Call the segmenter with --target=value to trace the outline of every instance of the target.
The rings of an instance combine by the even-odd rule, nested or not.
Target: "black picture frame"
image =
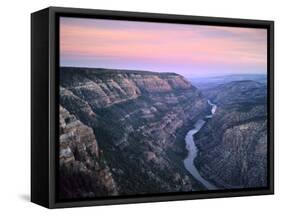
[[[36,12],[31,15],[31,201],[48,208],[56,208],[101,205],[132,203],[198,199],[209,198],[231,197],[274,194],[274,82],[274,21],[239,19],[207,17],[133,12],[68,8],[54,7],[50,7]],[[263,28],[267,29],[267,50],[268,98],[268,187],[264,188],[244,189],[217,191],[193,192],[130,196],[122,197],[108,197],[89,200],[58,201],[56,194],[56,182],[58,162],[57,149],[59,125],[59,106],[57,105],[59,100],[58,74],[59,64],[59,38],[58,19],[60,16],[111,19],[137,21],[141,21],[206,25]]]

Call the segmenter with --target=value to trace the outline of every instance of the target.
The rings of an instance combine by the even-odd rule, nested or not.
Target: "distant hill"
[[[265,84],[267,83],[267,75],[265,74],[232,74],[234,75],[217,76],[211,77],[205,76],[207,77],[188,77],[188,78],[192,83],[194,85],[198,88],[202,90],[210,89],[222,84],[228,83],[232,81],[237,81],[250,80],[258,82]]]

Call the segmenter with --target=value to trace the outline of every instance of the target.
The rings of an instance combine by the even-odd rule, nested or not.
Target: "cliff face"
[[[70,161],[78,161],[90,170],[94,169],[87,165],[88,157],[100,166],[100,161],[96,162],[95,158],[99,157],[100,151],[102,151],[105,164],[104,169],[106,173],[104,178],[113,178],[104,186],[106,193],[100,193],[104,195],[108,193],[119,194],[131,194],[188,191],[192,189],[192,182],[183,166],[182,160],[185,156],[184,139],[185,134],[197,119],[205,115],[209,108],[206,100],[202,96],[200,92],[181,76],[171,73],[160,73],[118,70],[75,68],[61,68],[60,87],[60,102],[62,107],[61,116],[67,110],[74,119],[88,129],[75,134],[76,139],[69,143],[69,148],[84,149],[78,155],[72,154]],[[88,147],[82,137],[91,139],[92,147]],[[93,173],[98,182],[104,182],[104,179]],[[65,190],[66,197],[72,196],[71,191]],[[94,187],[87,190],[94,194],[96,189]],[[61,136],[69,134],[62,129]],[[68,179],[61,177],[62,184]],[[61,142],[61,149],[66,148]],[[85,156],[83,152],[87,152],[89,157]],[[73,166],[68,168],[73,172]],[[88,172],[82,170],[83,175]],[[77,185],[77,192],[81,186]],[[78,130],[78,126],[73,129]]]
[[[138,71],[129,71],[123,70],[123,71],[103,69],[72,68],[71,68],[61,68],[61,86],[67,89],[75,95],[89,104],[94,109],[108,107],[119,103],[137,98],[142,95],[152,93],[171,93],[176,91],[187,90],[192,88],[191,84],[180,76],[176,74],[172,73],[160,74],[158,73]]]
[[[66,109],[61,106],[60,109],[60,150],[59,154],[60,170],[59,176],[60,192],[59,194],[61,199],[70,198],[97,197],[95,196],[113,195],[117,194],[117,187],[104,158],[102,152],[97,143],[93,130],[86,126],[73,115],[70,114]]]
[[[212,89],[205,92],[205,95],[213,101],[218,107],[216,112],[212,119],[206,125],[196,136],[196,143],[200,152],[195,162],[203,176],[213,182],[221,188],[231,188],[264,187],[267,183],[267,126],[266,85],[252,81],[235,81]]]

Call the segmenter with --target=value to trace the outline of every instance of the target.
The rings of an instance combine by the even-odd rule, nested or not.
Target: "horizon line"
[[[100,69],[113,70],[117,70],[134,71],[144,72],[161,73],[172,73],[177,74],[184,77],[217,77],[233,75],[265,75],[265,76],[269,73],[265,72],[247,73],[230,73],[230,72],[223,75],[218,73],[216,74],[215,74],[201,75],[203,74],[197,75],[192,74],[188,75],[184,75],[177,72],[169,71],[164,71],[148,70],[150,69],[144,70],[138,69],[120,68],[112,68],[100,67],[82,66],[69,66],[61,65],[58,67],[63,68],[61,67],[70,68],[77,68],[94,69]]]

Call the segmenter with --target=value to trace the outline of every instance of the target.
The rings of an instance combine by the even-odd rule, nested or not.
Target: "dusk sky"
[[[206,26],[198,25],[171,24],[144,22],[78,18],[60,18],[60,66],[86,67],[143,70],[161,72],[175,72],[183,75],[187,77],[198,76],[208,76],[232,74],[265,74],[267,71],[267,34],[266,29]]]

